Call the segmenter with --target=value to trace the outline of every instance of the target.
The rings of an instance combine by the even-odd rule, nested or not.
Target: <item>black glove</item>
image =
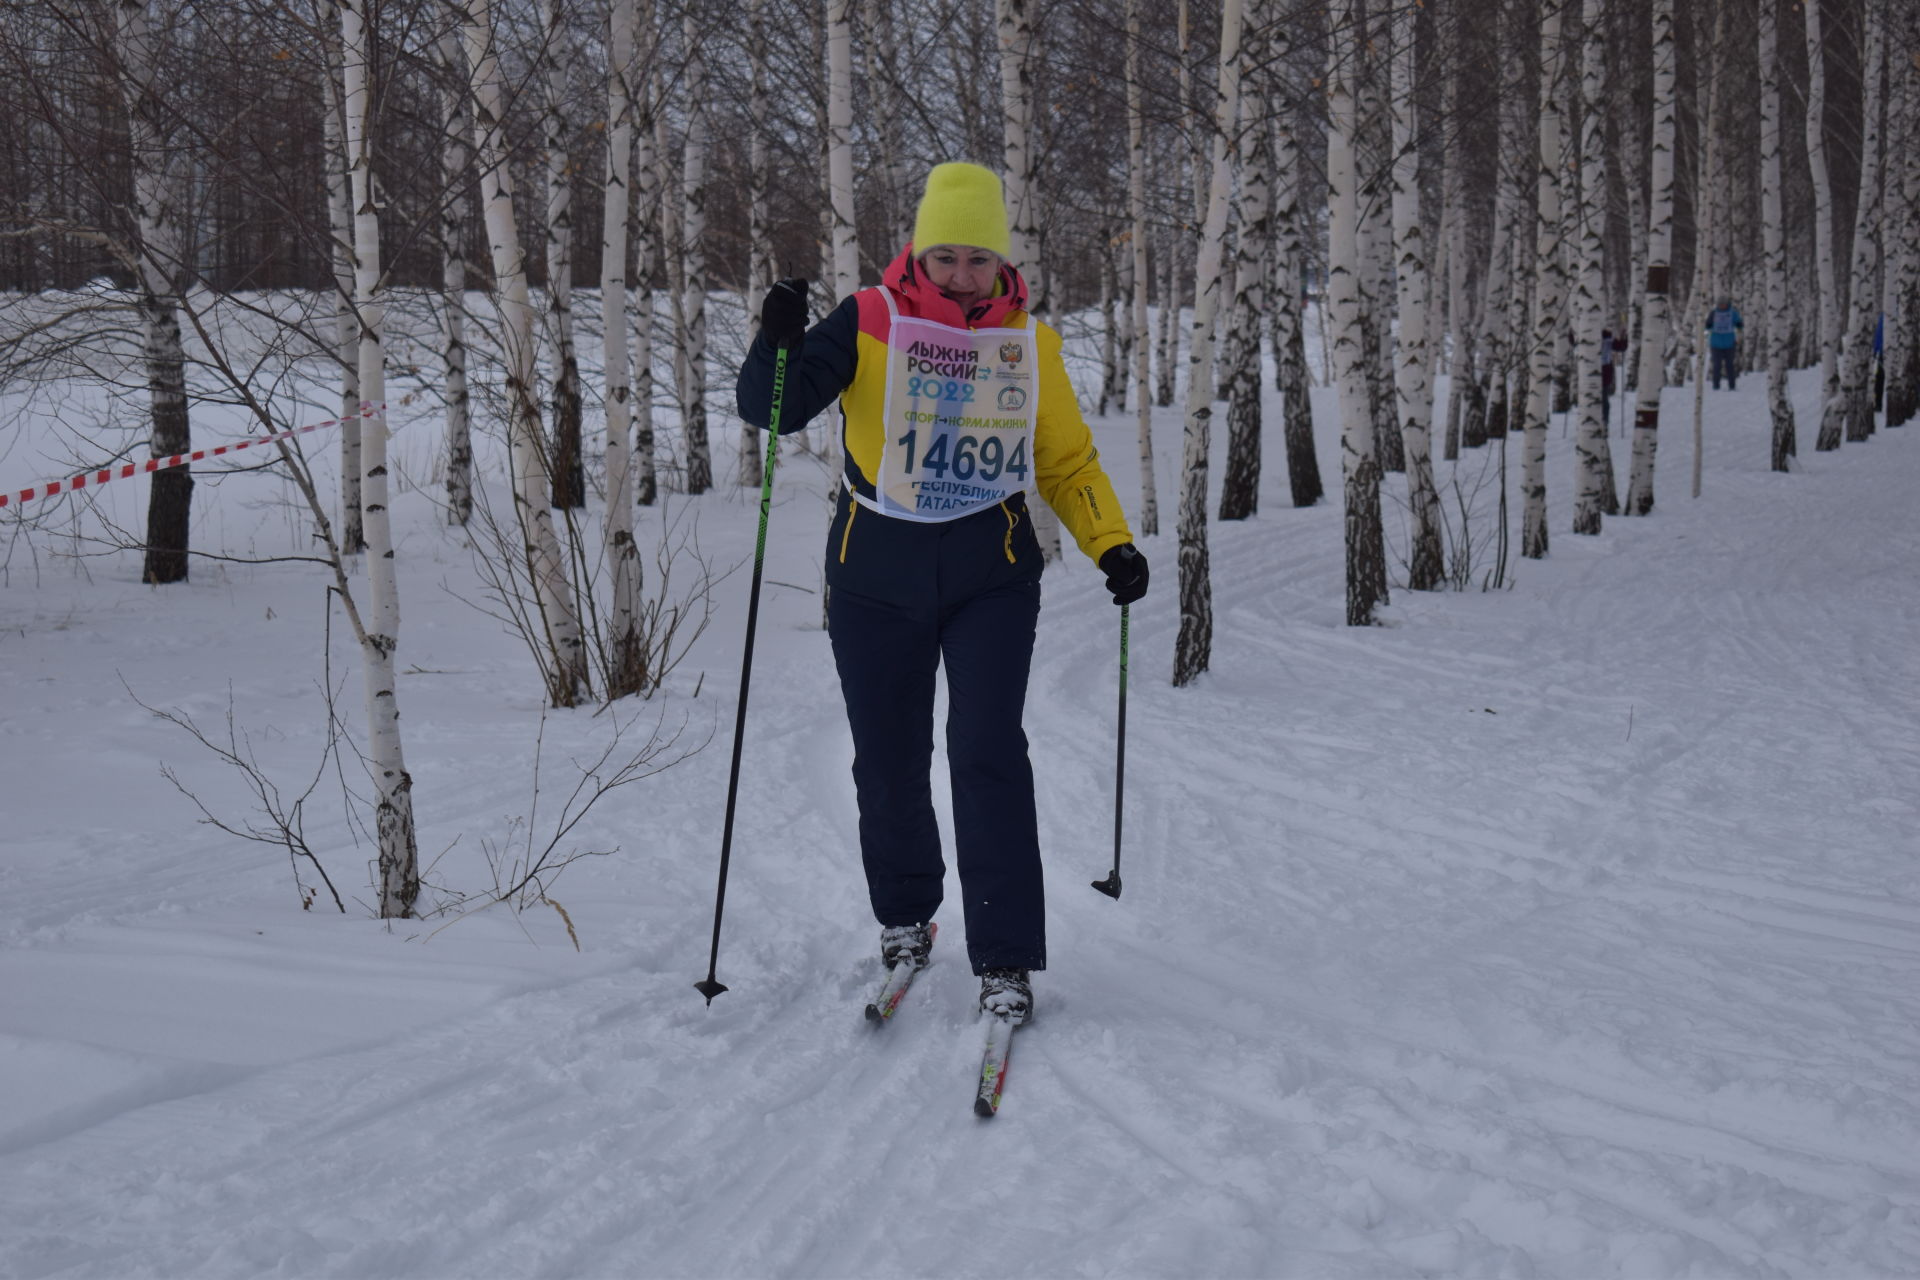
[[[761,334],[773,347],[785,346],[791,349],[798,346],[808,324],[808,280],[791,278],[778,281],[767,294],[761,310]]]
[[[1109,549],[1099,558],[1098,566],[1106,575],[1106,585],[1113,595],[1115,605],[1128,605],[1141,599],[1148,589],[1149,573],[1147,559],[1129,542]]]

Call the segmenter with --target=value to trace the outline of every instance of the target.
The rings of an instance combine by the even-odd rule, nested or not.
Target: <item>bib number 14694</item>
[[[1024,485],[1028,473],[1027,442],[1025,435],[1019,435],[1010,453],[1002,439],[994,435],[979,437],[963,433],[951,435],[937,433],[923,456],[916,457],[918,431],[910,430],[894,442],[904,449],[904,473],[929,473],[940,479],[974,480],[990,483],[1009,475]]]

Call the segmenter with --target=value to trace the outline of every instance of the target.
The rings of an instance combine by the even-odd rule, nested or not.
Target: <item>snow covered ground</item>
[[[313,565],[202,562],[187,587],[145,589],[131,554],[73,560],[73,535],[2,525],[0,761],[7,829],[0,894],[0,1274],[12,1277],[1912,1276],[1920,1273],[1920,834],[1920,432],[1813,453],[1814,383],[1795,375],[1803,443],[1794,475],[1768,472],[1763,378],[1708,397],[1704,496],[1687,498],[1691,390],[1670,390],[1656,514],[1570,535],[1571,442],[1553,429],[1550,558],[1513,564],[1512,590],[1395,596],[1380,628],[1343,626],[1339,508],[1291,509],[1275,433],[1258,519],[1211,529],[1217,635],[1210,676],[1172,689],[1176,416],[1159,416],[1163,533],[1143,541],[1157,584],[1134,614],[1122,900],[1086,887],[1110,868],[1117,615],[1084,561],[1049,570],[1029,719],[1051,879],[1052,956],[995,1121],[969,1110],[979,1039],[957,914],[895,1023],[876,1034],[859,1013],[879,970],[856,860],[848,742],[816,595],[824,518],[819,468],[796,456],[780,472],[717,1000],[702,1001],[747,583],[744,570],[720,586],[714,623],[657,700],[617,712],[633,742],[659,720],[700,752],[594,808],[568,847],[617,852],[575,863],[551,885],[578,935],[548,906],[386,926],[368,917],[368,843],[347,825],[330,775],[310,800],[308,835],[350,906],[302,911],[285,857],[204,826],[158,765],[232,819],[249,808],[235,776],[138,700],[224,734],[227,712],[283,788],[298,792],[320,760],[325,580]],[[406,748],[436,901],[491,885],[485,854],[524,829],[541,735],[541,830],[580,760],[605,748],[616,714],[550,713],[520,643],[481,613],[472,553],[416,486],[398,498]],[[302,544],[282,482],[252,473],[198,488],[200,545],[257,555]],[[700,546],[723,567],[751,554],[752,496],[730,486],[664,514],[697,516]],[[61,473],[60,445],[20,416],[0,471],[9,490]],[[396,411],[401,471],[431,488],[438,412],[426,399]],[[1096,424],[1120,493],[1138,492],[1130,416]],[[336,622],[331,673],[357,721],[357,657]],[[1320,392],[1320,466],[1338,496],[1332,400]],[[100,489],[101,507],[136,519],[144,485]],[[1458,469],[1472,490],[1491,451],[1472,451]]]

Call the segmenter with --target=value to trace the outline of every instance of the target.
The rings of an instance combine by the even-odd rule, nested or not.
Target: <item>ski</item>
[[[922,966],[903,962],[888,970],[880,992],[866,1005],[866,1019],[877,1025],[882,1025],[892,1017]],[[937,925],[931,927],[931,932],[937,937]]]
[[[996,1115],[1004,1088],[1015,1024],[1006,1017],[988,1015],[986,1040],[974,1108],[975,1114],[983,1118],[990,1118]]]

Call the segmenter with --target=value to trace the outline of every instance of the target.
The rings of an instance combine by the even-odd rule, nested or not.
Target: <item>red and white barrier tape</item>
[[[360,414],[313,423],[264,437],[250,438],[226,445],[88,472],[23,490],[0,493],[0,508],[56,494],[104,484],[110,481],[187,465],[191,463],[285,440],[297,435],[349,422],[378,416],[386,407],[370,406]]]

